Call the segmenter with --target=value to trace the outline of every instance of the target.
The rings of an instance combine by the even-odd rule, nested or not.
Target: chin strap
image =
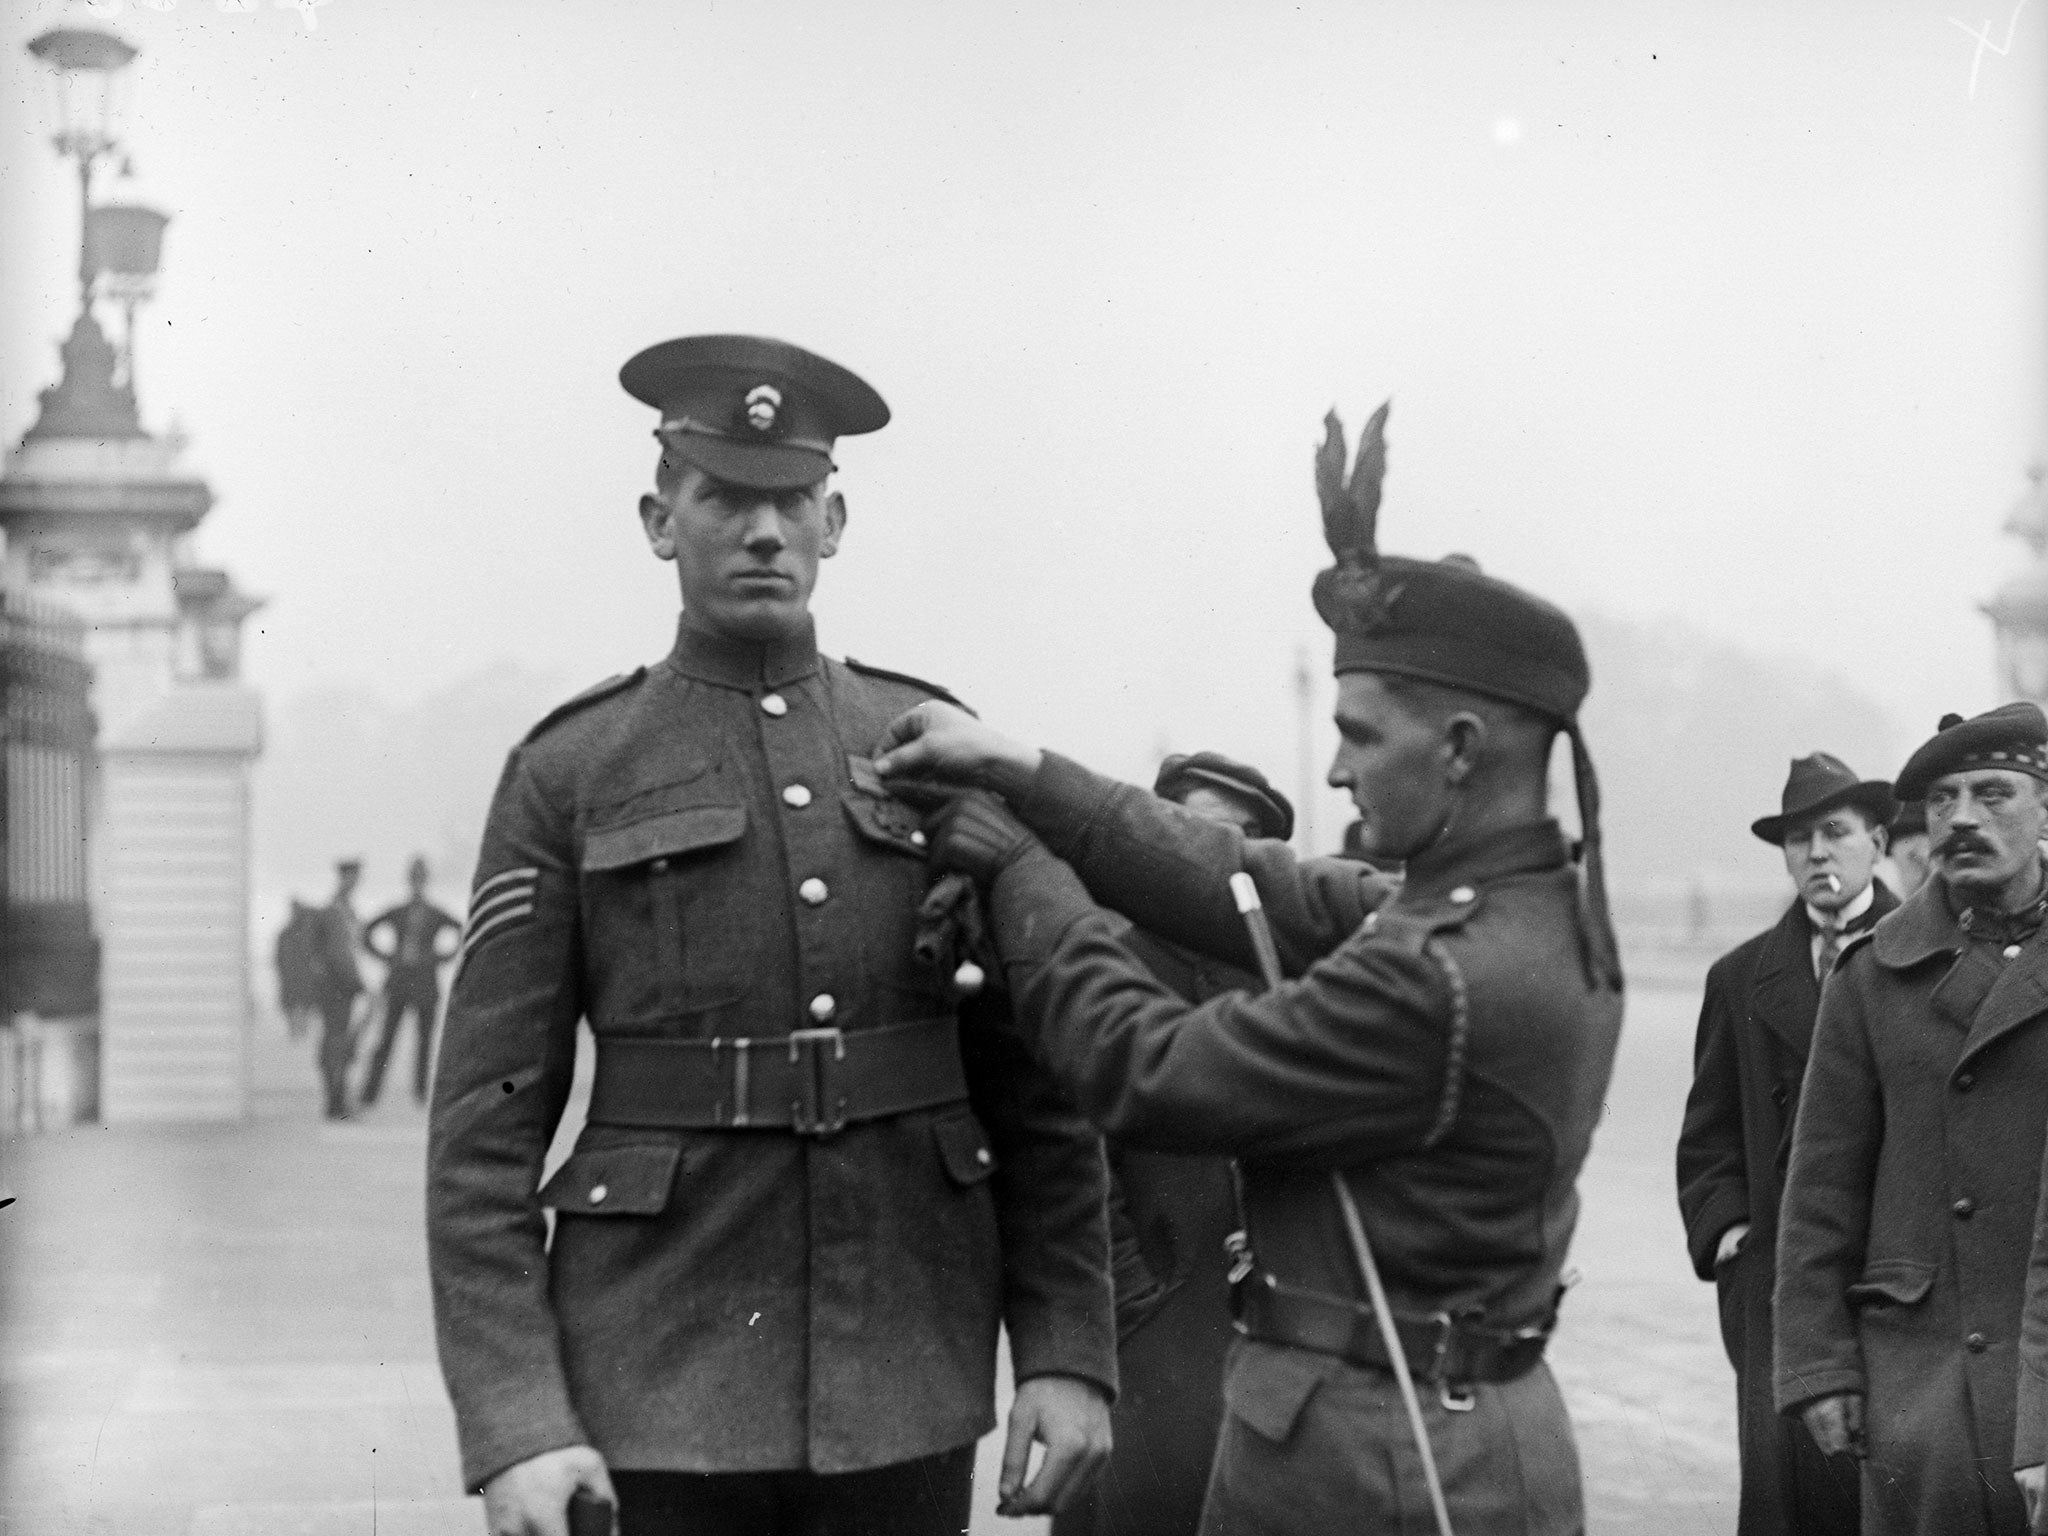
[[[1623,987],[1623,974],[1607,896],[1599,819],[1599,789],[1594,766],[1576,720],[1565,727],[1571,745],[1578,812],[1582,830],[1582,845],[1578,875],[1578,915],[1583,959],[1589,984],[1619,992]]]

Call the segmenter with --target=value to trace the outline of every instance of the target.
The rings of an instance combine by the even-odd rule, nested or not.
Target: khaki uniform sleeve
[[[1345,940],[1390,896],[1394,885],[1362,864],[1338,859],[1300,860],[1283,841],[1245,838],[1239,830],[1194,815],[1143,790],[1105,777],[1057,754],[1047,752],[1031,791],[1016,811],[1053,853],[1070,865],[1095,900],[1166,938],[1248,969],[1257,963],[1227,884],[1232,873],[1250,873],[1260,892],[1286,975],[1298,975]]]
[[[557,1325],[549,1303],[544,1219],[536,1196],[543,1159],[562,1112],[573,1072],[575,1031],[582,1009],[577,882],[568,816],[548,801],[522,747],[509,760],[489,813],[464,945],[448,1006],[430,1121],[427,1188],[427,1232],[439,1354],[456,1412],[465,1484],[472,1490],[515,1462],[586,1439],[564,1384]]]
[[[1003,1313],[1016,1381],[1051,1373],[1095,1381],[1112,1399],[1117,1391],[1116,1340],[1105,1208],[1109,1181],[1099,1138],[1028,1049],[1001,997],[990,993],[964,1006],[963,1058],[973,1099],[989,1133],[998,1161],[993,1183],[1003,1260]]]
[[[1095,1124],[1125,1145],[1167,1152],[1222,1152],[1254,1160],[1339,1167],[1419,1147],[1437,1116],[1450,1066],[1453,1004],[1448,979],[1424,954],[1358,931],[1294,980],[1261,995],[1230,992],[1193,1006],[1162,986],[1119,940],[1116,920],[1097,909],[1073,872],[1043,849],[1032,849],[1002,873],[993,892],[996,931],[1019,1016],[1034,1033],[1042,1057]]]

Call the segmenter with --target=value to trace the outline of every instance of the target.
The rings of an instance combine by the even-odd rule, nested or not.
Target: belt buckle
[[[1477,1403],[1468,1383],[1453,1383],[1447,1372],[1451,1344],[1457,1324],[1455,1319],[1448,1311],[1440,1310],[1430,1316],[1436,1328],[1436,1336],[1432,1350],[1431,1375],[1438,1384],[1440,1404],[1446,1411],[1460,1413],[1471,1412]]]
[[[790,1064],[803,1068],[794,1074],[798,1097],[791,1103],[791,1129],[797,1133],[825,1137],[838,1133],[846,1124],[846,1098],[837,1092],[838,1083],[834,1066],[845,1058],[844,1032],[835,1026],[792,1031],[787,1038]]]

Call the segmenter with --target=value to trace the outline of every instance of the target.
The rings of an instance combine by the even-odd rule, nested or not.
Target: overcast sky
[[[142,196],[173,212],[160,295],[139,328],[145,418],[182,421],[219,498],[200,547],[270,604],[252,623],[247,672],[276,696],[341,681],[403,699],[508,656],[580,685],[664,651],[676,608],[671,571],[648,557],[633,510],[653,463],[652,415],[618,390],[617,365],[645,343],[690,331],[753,330],[800,342],[862,372],[895,408],[891,427],[838,453],[853,521],[818,601],[825,648],[940,679],[1023,732],[1134,774],[1160,745],[1233,749],[1294,777],[1289,675],[1297,645],[1328,661],[1306,594],[1322,552],[1308,466],[1326,407],[1355,423],[1393,396],[1383,545],[1423,556],[1458,550],[1577,609],[1685,620],[1716,635],[1833,664],[1918,733],[1941,710],[1994,703],[1989,627],[1976,609],[2020,557],[1997,527],[2042,447],[2048,6],[1985,0],[1756,4],[891,4],[329,0],[314,12],[162,0],[91,8],[139,47],[126,118]],[[21,43],[79,6],[0,6],[0,435],[19,437],[72,315],[76,194],[47,144],[54,101]]]

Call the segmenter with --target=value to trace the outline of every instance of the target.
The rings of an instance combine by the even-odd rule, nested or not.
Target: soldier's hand
[[[1822,1397],[1806,1405],[1801,1411],[1803,1421],[1819,1448],[1826,1454],[1850,1453],[1860,1458],[1865,1456],[1863,1394],[1851,1392]]]
[[[996,798],[984,791],[972,791],[956,796],[926,822],[930,860],[940,869],[961,872],[980,882],[989,882],[1036,841],[1033,834]]]
[[[1045,1374],[1020,1383],[1010,1411],[1006,1445],[1000,1472],[998,1514],[1019,1517],[1056,1512],[1088,1485],[1109,1455],[1111,1444],[1109,1409],[1103,1393],[1094,1383],[1075,1377]],[[1025,1481],[1032,1443],[1043,1444],[1045,1453],[1036,1475]]]
[[[895,719],[885,733],[874,766],[884,779],[924,779],[961,787],[980,787],[1015,796],[1027,792],[1043,754],[984,724],[963,709],[930,699]]]
[[[2048,1465],[2037,1464],[2018,1469],[2013,1474],[2023,1495],[2030,1531],[2038,1532],[2044,1529],[2044,1517],[2048,1517],[2048,1512],[2043,1509],[2044,1484],[2048,1484]]]
[[[616,1499],[603,1458],[590,1446],[572,1446],[546,1452],[502,1470],[483,1487],[488,1536],[569,1536],[568,1507],[571,1498],[580,1488],[615,1504]]]

